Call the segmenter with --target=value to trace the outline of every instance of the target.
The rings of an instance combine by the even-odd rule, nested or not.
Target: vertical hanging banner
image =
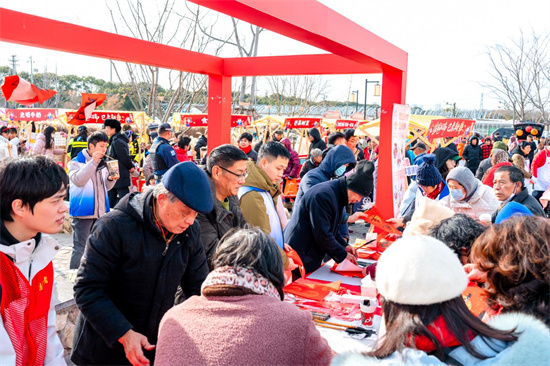
[[[405,169],[406,165],[405,152],[406,141],[407,137],[411,111],[411,107],[404,105],[394,104],[392,120],[392,170],[393,192],[393,197],[394,213],[398,213],[400,204],[406,191],[406,180]]]

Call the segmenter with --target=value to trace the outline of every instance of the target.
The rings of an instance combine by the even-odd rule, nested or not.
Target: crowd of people
[[[75,300],[79,310],[70,360],[78,365],[269,364],[347,365],[376,363],[437,364],[545,364],[550,358],[550,223],[547,218],[550,181],[550,141],[520,141],[509,155],[507,144],[473,135],[465,146],[447,144],[432,151],[422,141],[411,145],[406,153],[411,165],[418,165],[396,217],[387,220],[403,233],[382,255],[372,274],[379,292],[385,328],[371,352],[336,355],[316,327],[310,314],[284,301],[283,286],[300,275],[291,252],[297,252],[308,274],[328,259],[357,263],[357,251],[351,244],[349,225],[363,217],[363,204],[375,197],[378,163],[378,141],[374,138],[361,141],[353,128],[323,136],[316,127],[307,131],[311,148],[302,165],[292,142],[281,129],[253,144],[255,137],[246,131],[231,143],[207,151],[207,132],[196,141],[183,134],[175,136],[171,124],[149,125],[150,144],[136,149],[137,135],[116,120],[106,120],[102,131],[89,132],[80,127],[65,151],[55,147],[52,127],[46,127],[36,140],[33,157],[15,156],[10,129],[2,129],[0,177],[1,206],[0,285],[2,299],[0,333],[0,364],[64,364],[63,347],[56,333],[52,258],[61,247],[48,235],[60,232],[68,210],[73,228],[73,249],[69,268],[76,270]],[[462,295],[472,285],[486,291],[484,314],[472,314]],[[284,184],[302,177],[291,215],[283,203]],[[132,176],[144,174],[147,186],[141,191],[132,188]],[[71,154],[67,172],[53,160],[56,154]],[[68,192],[69,207],[63,202]]]

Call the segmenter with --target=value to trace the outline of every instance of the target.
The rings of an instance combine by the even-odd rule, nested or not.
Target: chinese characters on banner
[[[58,115],[58,109],[40,109],[30,108],[28,109],[6,109],[6,115],[10,120],[17,121],[42,121],[50,119],[55,119]]]
[[[208,127],[208,114],[180,114],[180,119],[181,123],[187,127]],[[231,115],[231,128],[239,127],[243,127],[250,126],[252,122],[252,116],[244,115]]]
[[[87,123],[104,123],[106,119],[113,119],[120,120],[121,124],[128,123],[134,123],[134,118],[133,113],[129,112],[112,112],[94,111],[86,122]],[[73,118],[77,112],[67,112],[66,114],[68,120]]]
[[[335,129],[338,130],[350,129],[355,129],[361,125],[368,123],[369,122],[365,120],[361,121],[353,120],[340,119],[335,121]]]
[[[394,104],[392,120],[392,171],[393,193],[393,197],[394,213],[398,213],[400,203],[401,203],[406,190],[406,180],[405,169],[406,165],[405,156],[405,149],[411,110],[411,107],[404,105]]]
[[[473,130],[475,124],[475,120],[457,119],[439,119],[435,120],[432,120],[429,127],[427,135],[429,140],[431,141],[438,138],[449,137],[453,137],[468,136]]]
[[[285,127],[285,128],[292,129],[296,128],[301,129],[309,128],[320,127],[321,119],[322,118],[311,118],[305,117],[303,118],[286,118],[284,123]]]

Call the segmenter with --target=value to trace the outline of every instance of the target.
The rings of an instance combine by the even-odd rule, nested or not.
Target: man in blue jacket
[[[161,180],[166,171],[173,166],[179,163],[176,152],[170,144],[169,140],[172,134],[172,130],[169,123],[164,123],[159,126],[158,136],[155,140],[149,151],[152,160],[152,164],[156,181],[158,184]]]
[[[284,240],[300,255],[307,273],[314,271],[320,266],[325,255],[330,255],[338,264],[346,259],[356,263],[355,249],[346,242],[338,230],[342,221],[343,209],[346,205],[358,202],[372,191],[373,183],[374,163],[363,160],[359,162],[356,171],[347,177],[342,177],[338,179],[316,185],[307,192],[293,214],[284,232]]]

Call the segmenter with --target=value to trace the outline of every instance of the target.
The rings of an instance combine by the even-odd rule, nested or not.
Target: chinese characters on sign
[[[188,127],[208,127],[208,114],[180,114],[180,119],[181,123]],[[252,117],[247,115],[231,115],[231,127],[243,127],[250,126],[252,122]]]
[[[7,117],[11,120],[16,121],[40,121],[57,118],[58,114],[58,109],[32,109],[8,109],[6,112]]]
[[[475,124],[475,120],[457,119],[438,119],[431,121],[428,131],[428,139],[431,141],[438,138],[449,137],[455,137],[466,136],[473,132],[473,128]]]
[[[133,113],[125,112],[111,112],[93,111],[90,117],[85,123],[104,123],[106,119],[113,119],[120,120],[121,124],[128,123],[134,123],[134,118]],[[69,119],[73,118],[76,112],[67,112],[67,118]]]
[[[297,128],[310,128],[319,127],[321,122],[321,118],[309,118],[305,117],[307,118],[286,118],[285,121],[285,127],[290,129]]]

